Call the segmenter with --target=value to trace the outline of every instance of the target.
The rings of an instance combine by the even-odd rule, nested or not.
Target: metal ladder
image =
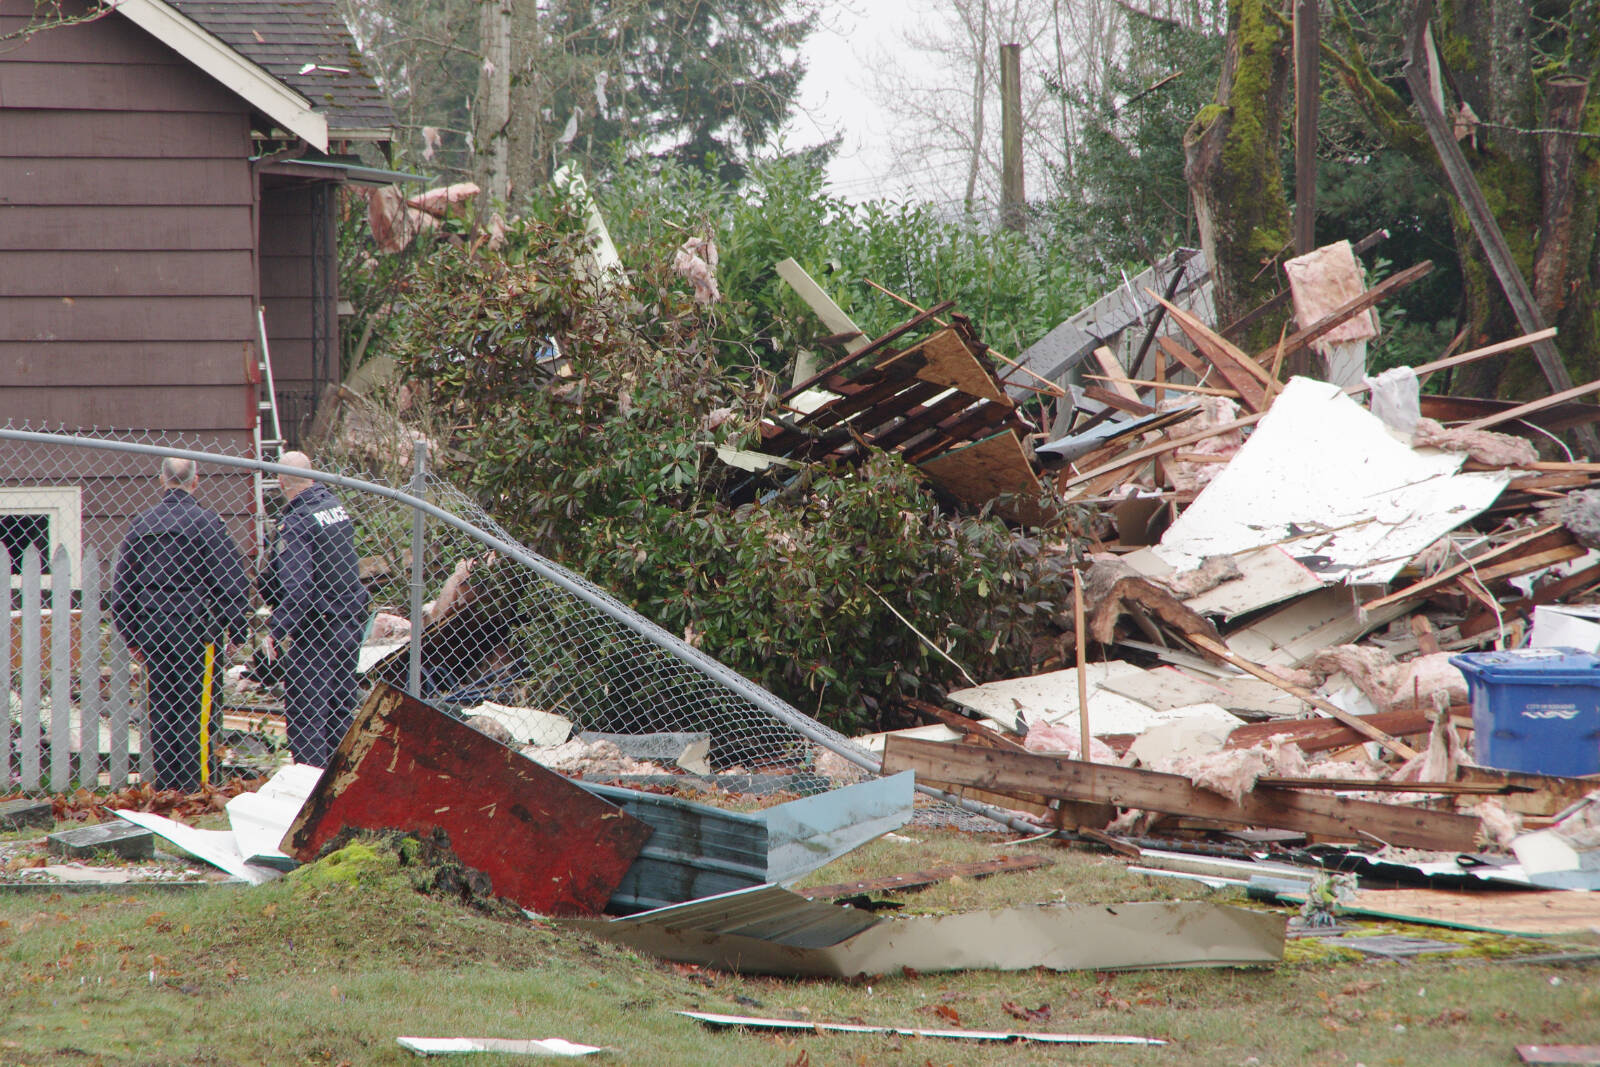
[[[264,397],[259,398],[252,432],[254,457],[258,461],[275,461],[281,453],[283,441],[265,321],[265,308],[257,305],[258,343],[258,384],[264,387]],[[278,480],[257,468],[253,472],[254,551],[261,552],[265,538],[266,504],[267,491],[278,487]],[[270,415],[271,429],[270,437],[264,433],[263,422]]]

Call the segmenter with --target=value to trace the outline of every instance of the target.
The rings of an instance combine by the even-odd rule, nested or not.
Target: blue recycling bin
[[[1450,658],[1468,679],[1472,710],[1474,759],[1482,766],[1540,774],[1578,776],[1600,773],[1600,656],[1573,648],[1532,648],[1493,652],[1466,653]]]

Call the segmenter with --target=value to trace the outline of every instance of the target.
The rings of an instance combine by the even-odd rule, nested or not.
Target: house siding
[[[92,22],[47,29],[0,52],[0,422],[52,427],[134,430],[190,447],[246,452],[254,426],[257,271],[251,117],[248,105],[127,20],[113,13]],[[35,446],[17,449],[3,476],[7,484],[78,484],[82,489],[82,543],[115,546],[130,516],[159,499],[153,457]],[[250,545],[251,479],[213,469],[202,484],[201,498],[227,515],[242,548]],[[0,0],[0,32],[17,29],[33,0]]]

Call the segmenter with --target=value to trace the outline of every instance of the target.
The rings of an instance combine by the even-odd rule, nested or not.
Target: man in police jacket
[[[148,701],[147,742],[151,745],[155,788],[193,791],[200,785],[199,723],[206,646],[221,640],[224,653],[247,639],[251,608],[243,556],[216,513],[195,502],[198,474],[194,460],[172,457],[163,460],[159,473],[163,496],[159,504],[135,518],[124,537],[114,572],[112,614],[119,633],[146,669]]]
[[[323,483],[286,474],[278,479],[288,505],[278,525],[278,545],[262,577],[261,594],[271,607],[270,632],[284,668],[286,722],[290,747],[296,761],[324,768],[350,724],[356,699],[356,663],[367,616],[368,594],[360,580],[352,520],[341,503]],[[291,452],[282,455],[279,464],[306,470],[313,469],[305,453]]]

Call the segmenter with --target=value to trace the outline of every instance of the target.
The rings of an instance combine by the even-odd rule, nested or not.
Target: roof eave
[[[329,132],[326,118],[314,110],[310,101],[234,50],[193,21],[160,0],[116,0],[116,10],[288,131],[303,139],[318,151],[327,151]]]

